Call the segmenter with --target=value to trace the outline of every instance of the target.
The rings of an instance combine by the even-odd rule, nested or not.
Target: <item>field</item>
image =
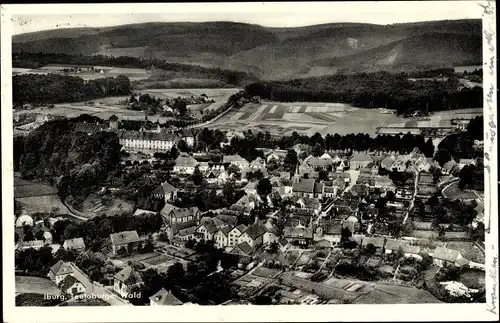
[[[141,261],[146,267],[155,267],[161,270],[165,270],[167,269],[174,264],[178,262],[182,263],[185,268],[187,263],[187,262],[178,259],[164,254],[156,253],[156,255],[152,257],[148,257],[148,258]]]
[[[55,188],[48,185],[25,180],[15,177],[14,180],[14,194],[15,200],[21,204],[21,206],[28,214],[40,212],[54,212],[57,214],[72,214],[70,212],[57,195],[57,191]]]
[[[51,281],[50,279],[46,278],[37,277],[21,276],[15,276],[15,287],[16,293],[31,293],[53,295],[60,295],[60,292],[56,284]]]
[[[135,120],[145,120],[144,112],[126,109],[125,100],[129,98],[128,96],[111,96],[109,97],[101,98],[90,101],[71,103],[54,104],[54,108],[40,107],[27,111],[15,111],[14,116],[26,113],[36,113],[73,118],[83,114],[87,114],[101,118],[106,120],[114,114],[120,119]],[[196,115],[202,111],[215,109],[226,103],[228,99],[232,94],[237,93],[240,89],[148,89],[136,91],[141,94],[149,94],[158,98],[171,98],[197,96],[205,93],[209,99],[213,99],[216,103],[193,105],[188,106]],[[148,116],[148,121],[164,123],[173,118],[169,117],[162,117],[158,115]],[[89,105],[88,102],[93,102],[95,105]]]
[[[442,303],[427,291],[415,288],[397,285],[377,283],[373,289],[368,293],[356,299],[355,304],[405,304],[428,303]]]
[[[485,255],[483,251],[473,242],[452,241],[447,243],[446,247],[452,249],[460,251],[463,257],[471,261],[483,264],[485,263]]]
[[[132,68],[111,67],[105,66],[93,66],[97,69],[102,69],[103,73],[87,71],[83,71],[76,73],[64,73],[67,75],[79,77],[85,80],[89,80],[110,77],[116,77],[122,75],[126,76],[132,81],[147,79],[151,74],[144,69]],[[18,74],[42,74],[53,73],[64,74],[58,70],[66,68],[66,67],[55,65],[57,64],[53,64],[36,69],[13,68],[13,73]]]
[[[470,288],[478,289],[485,286],[485,277],[486,275],[484,271],[467,269],[464,269],[460,275],[458,281]]]
[[[223,130],[236,129],[243,131],[250,129],[255,130],[268,131],[274,135],[289,135],[295,131],[302,134],[312,135],[317,132],[323,135],[337,133],[342,135],[352,133],[362,132],[374,135],[378,126],[401,121],[395,114],[386,114],[377,109],[358,109],[347,104],[335,103],[284,103],[264,101],[259,104],[247,104],[241,108],[230,112],[209,127]]]

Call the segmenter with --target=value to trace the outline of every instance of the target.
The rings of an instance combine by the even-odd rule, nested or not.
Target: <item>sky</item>
[[[459,1],[424,1],[392,2],[314,2],[302,3],[298,2],[250,3],[219,3],[133,4],[100,4],[92,5],[88,4],[26,5],[16,5],[6,6],[12,16],[12,33],[16,34],[61,28],[88,27],[99,27],[148,22],[171,22],[188,21],[192,22],[215,21],[231,21],[249,23],[272,27],[292,27],[337,22],[356,22],[380,24],[386,24],[423,21],[481,18],[481,9],[476,1],[463,0]]]

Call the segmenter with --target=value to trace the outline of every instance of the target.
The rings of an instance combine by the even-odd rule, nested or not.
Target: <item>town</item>
[[[364,303],[469,302],[484,299],[484,248],[482,148],[482,117],[471,119],[467,126],[460,125],[434,148],[432,138],[419,135],[380,135],[373,139],[358,135],[305,136],[294,133],[290,136],[274,137],[268,133],[212,130],[207,128],[163,126],[147,121],[120,120],[115,114],[106,121],[83,114],[73,119],[51,118],[46,116],[28,135],[14,137],[17,157],[15,184],[16,283],[19,287],[16,303],[27,304],[146,305],[219,304],[329,304]],[[45,212],[29,212],[23,205],[31,198],[51,195],[62,201],[61,209],[53,206]],[[57,168],[66,166],[55,160],[52,150],[65,159],[75,154],[73,163],[86,160],[68,175],[58,176]],[[41,139],[53,141],[49,154],[47,145],[26,148]],[[53,187],[34,180],[39,174],[52,179]],[[44,301],[43,294],[60,296]],[[38,286],[36,292],[28,292],[31,285]],[[38,163],[29,162],[37,154]]]

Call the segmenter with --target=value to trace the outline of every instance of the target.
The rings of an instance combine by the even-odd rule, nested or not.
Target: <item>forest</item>
[[[248,73],[239,71],[225,70],[218,68],[209,68],[193,65],[170,63],[162,59],[148,59],[123,56],[117,57],[98,55],[87,56],[81,55],[58,54],[46,53],[34,53],[21,52],[17,53],[13,53],[13,67],[24,68],[38,68],[50,64],[63,64],[86,65],[108,66],[128,68],[132,68],[157,69],[178,72],[182,72],[199,76],[209,79],[217,79],[231,85],[238,86],[257,81],[256,77]]]
[[[38,179],[47,181],[57,186],[62,199],[70,194],[74,196],[84,196],[90,192],[106,178],[108,173],[119,165],[121,145],[116,134],[111,132],[101,132],[91,135],[74,131],[74,124],[66,119],[47,122],[24,137],[14,137],[14,169],[19,172],[24,179]]]
[[[50,104],[66,102],[76,102],[90,100],[107,96],[117,95],[126,95],[130,94],[131,86],[129,78],[125,76],[119,76],[115,78],[106,78],[84,81],[82,78],[64,75],[54,74],[43,75],[35,74],[13,75],[13,103],[14,107],[28,103],[33,104]]]
[[[348,75],[338,75],[281,81],[256,82],[245,87],[249,95],[275,101],[292,102],[330,102],[347,103],[362,108],[384,108],[395,110],[398,115],[409,115],[417,111],[436,111],[452,109],[482,108],[483,90],[479,87],[459,89],[459,79],[452,77],[445,81],[429,80],[425,79],[410,81],[407,73],[392,74],[387,72],[378,72],[376,73],[364,73]]]

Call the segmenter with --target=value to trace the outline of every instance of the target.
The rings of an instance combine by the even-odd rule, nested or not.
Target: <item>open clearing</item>
[[[16,293],[32,293],[52,295],[60,295],[60,292],[58,288],[55,283],[53,283],[50,279],[46,278],[25,276],[15,276],[15,287]]]
[[[16,177],[14,179],[14,196],[16,201],[20,203],[22,208],[29,214],[43,212],[47,213],[50,212],[54,212],[57,214],[72,214],[61,201],[57,194],[57,189],[48,185],[31,181],[24,180]]]
[[[382,113],[380,109],[358,109],[347,104],[337,103],[286,103],[263,101],[258,104],[247,104],[241,108],[230,112],[213,124],[209,125],[210,128],[217,128],[223,130],[237,129],[244,131],[250,129],[254,130],[267,131],[274,135],[289,135],[295,131],[302,134],[311,135],[317,132],[323,135],[337,133],[341,135],[362,132],[375,135],[377,127],[397,122],[404,122],[405,120],[393,114]]]

